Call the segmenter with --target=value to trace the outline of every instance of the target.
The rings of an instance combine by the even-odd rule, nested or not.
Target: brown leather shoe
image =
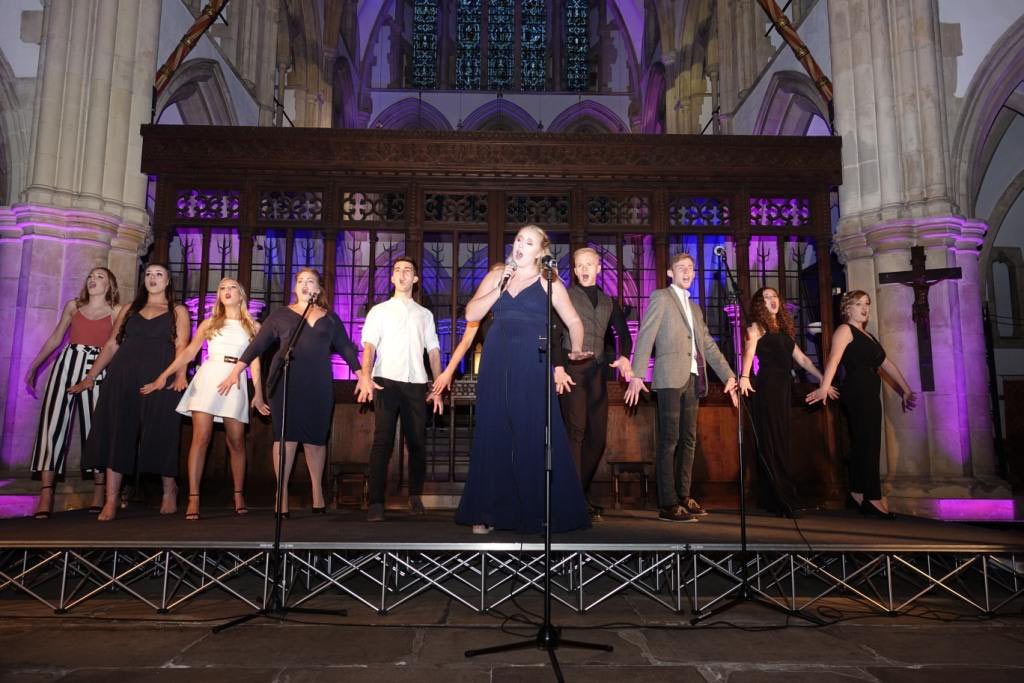
[[[697,522],[699,519],[685,510],[682,505],[678,505],[662,508],[660,509],[658,518],[662,521],[677,522]]]
[[[682,505],[689,514],[696,516],[705,516],[708,514],[707,510],[700,505],[694,498],[687,498],[682,501]]]

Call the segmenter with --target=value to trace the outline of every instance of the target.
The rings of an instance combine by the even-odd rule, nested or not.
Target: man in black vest
[[[568,334],[562,334],[562,366],[555,367],[555,380],[560,399],[561,411],[568,433],[572,454],[579,472],[585,495],[589,498],[590,487],[605,450],[608,407],[606,383],[603,370],[608,359],[605,355],[605,338],[610,326],[618,337],[619,356],[608,366],[619,370],[627,382],[633,377],[629,359],[632,349],[632,342],[623,312],[616,301],[603,292],[595,283],[601,268],[598,253],[588,246],[574,252],[574,271],[577,282],[568,288],[570,299],[584,326],[583,352],[594,352],[594,357],[578,362],[567,362],[566,357],[569,341]],[[603,509],[599,506],[590,503],[591,517],[599,517]],[[557,364],[559,355],[553,353]]]

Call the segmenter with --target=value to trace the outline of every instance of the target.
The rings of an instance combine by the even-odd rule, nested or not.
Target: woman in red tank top
[[[90,272],[77,298],[66,303],[59,321],[31,364],[25,378],[29,393],[35,396],[35,384],[39,368],[61,343],[70,327],[69,342],[61,351],[53,365],[46,385],[33,453],[31,471],[40,473],[42,484],[35,519],[47,519],[53,511],[54,488],[57,477],[63,475],[70,438],[71,426],[77,412],[79,427],[79,436],[83,447],[91,425],[92,414],[99,395],[99,381],[89,390],[79,395],[69,395],[66,390],[83,379],[112,331],[113,321],[121,310],[116,278],[108,268],[97,267]],[[102,471],[95,471],[91,511],[98,512],[104,501],[104,480]]]

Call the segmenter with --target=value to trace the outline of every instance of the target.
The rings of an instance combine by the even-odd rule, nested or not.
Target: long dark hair
[[[126,328],[129,320],[141,310],[148,302],[149,293],[142,281],[140,285],[119,329],[116,340],[119,346],[123,341]],[[167,285],[164,291],[167,301],[168,310],[171,314],[170,331],[170,339],[173,345],[176,341],[176,334],[175,305],[173,281],[169,267],[162,263],[151,263],[145,268],[156,267],[162,268],[167,273],[168,279]],[[143,270],[143,280],[145,276]]]
[[[756,291],[752,299],[751,310],[751,317],[761,328],[766,333],[781,332],[792,339],[796,337],[794,320],[787,310],[785,302],[774,287],[763,287]],[[773,316],[769,311],[763,294],[769,290],[774,292],[779,300],[779,311]]]

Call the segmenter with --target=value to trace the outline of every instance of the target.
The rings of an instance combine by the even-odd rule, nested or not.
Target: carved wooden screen
[[[705,310],[711,332],[731,358],[732,348],[723,264],[715,249],[722,245],[747,297],[761,285],[777,287],[797,319],[800,341],[818,363],[828,348],[811,323],[831,329],[829,191],[841,180],[839,139],[724,136],[579,135],[145,126],[142,171],[157,177],[154,260],[169,260],[176,282],[197,319],[205,314],[220,277],[235,274],[250,291],[254,312],[260,315],[289,301],[292,275],[306,264],[323,271],[329,299],[357,344],[367,309],[390,295],[390,264],[397,255],[411,255],[421,264],[420,301],[435,314],[445,363],[464,330],[464,307],[491,263],[503,259],[518,227],[535,222],[549,231],[563,281],[570,281],[572,250],[589,244],[599,252],[603,268],[599,282],[623,307],[634,335],[652,289],[666,285],[669,258],[678,250],[693,254],[699,271],[691,292]],[[457,409],[435,424],[430,477],[448,482],[464,478],[471,416]],[[473,378],[472,354],[459,373]],[[335,378],[351,379],[347,368],[337,365]],[[342,390],[338,400],[349,400],[350,390]]]

